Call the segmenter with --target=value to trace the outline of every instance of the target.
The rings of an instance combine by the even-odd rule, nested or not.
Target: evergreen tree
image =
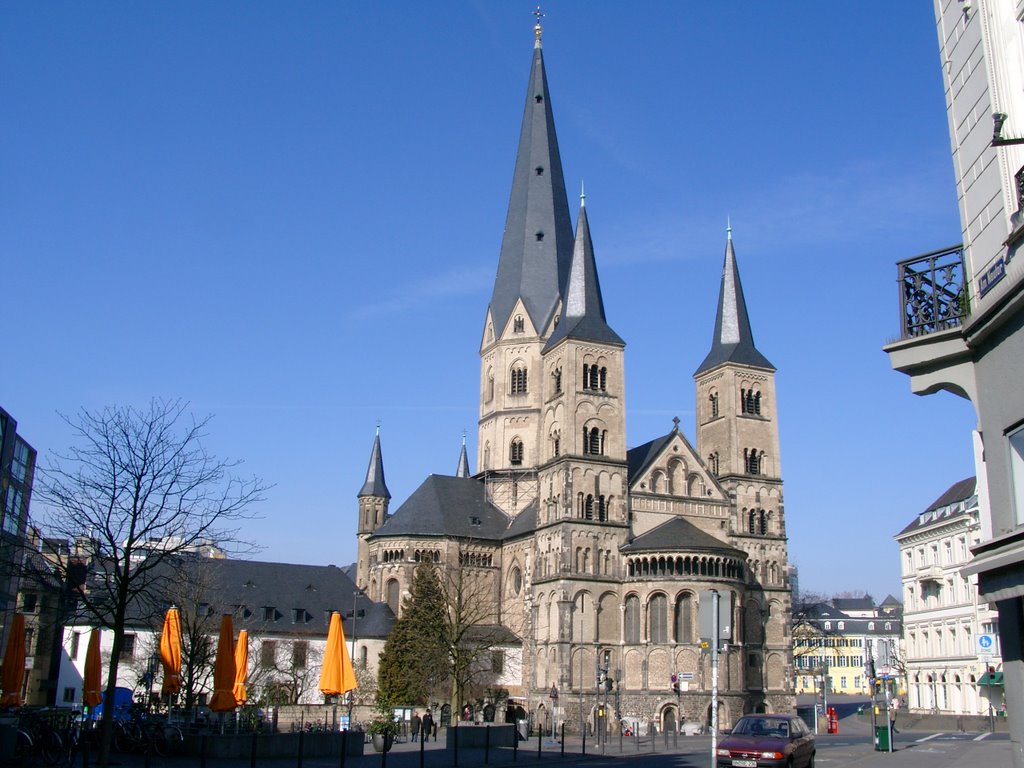
[[[378,677],[379,695],[391,701],[406,704],[427,704],[447,681],[449,666],[447,647],[444,639],[446,632],[446,608],[437,573],[431,563],[421,563],[415,570],[409,595],[403,604],[401,616],[393,627],[380,658]]]

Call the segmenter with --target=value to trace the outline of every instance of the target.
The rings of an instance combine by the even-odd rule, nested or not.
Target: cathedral
[[[616,719],[655,722],[662,728],[711,721],[711,652],[701,622],[713,589],[720,595],[721,652],[718,657],[718,723],[724,727],[750,711],[790,711],[794,705],[789,627],[791,604],[773,364],[755,347],[730,230],[728,236],[711,348],[696,371],[696,442],[691,442],[678,427],[631,449],[626,443],[625,344],[606,316],[584,198],[573,228],[559,152],[538,24],[509,204],[495,281],[481,336],[476,472],[472,473],[464,443],[455,476],[431,475],[392,513],[379,435],[374,440],[366,481],[358,495],[357,586],[398,614],[417,564],[424,560],[471,575],[483,588],[510,650],[498,671],[510,702],[539,719],[609,729]]]

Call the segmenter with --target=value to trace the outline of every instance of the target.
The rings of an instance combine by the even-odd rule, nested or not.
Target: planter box
[[[457,737],[459,748],[483,748],[488,745],[492,748],[497,747],[512,747],[515,739],[515,726],[511,724],[465,724],[447,728],[446,748],[453,749]]]

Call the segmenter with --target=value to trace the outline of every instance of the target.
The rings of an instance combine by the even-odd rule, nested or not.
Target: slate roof
[[[535,498],[531,503],[518,514],[512,521],[505,535],[504,539],[514,539],[534,532],[537,526],[538,500]]]
[[[637,477],[643,473],[657,457],[675,434],[675,429],[668,434],[631,449],[627,450],[628,482],[631,485]]]
[[[852,611],[870,611],[875,609],[874,599],[869,596],[855,598],[834,598],[832,602],[834,607],[845,612]]]
[[[157,597],[152,603],[136,600],[129,607],[129,623],[136,627],[153,627],[158,625],[164,611],[172,602],[190,599],[206,605],[210,616],[215,618],[224,613],[232,613],[234,630],[246,629],[253,633],[311,637],[326,636],[331,611],[342,612],[344,630],[351,638],[352,624],[351,612],[356,598],[356,608],[364,614],[355,618],[358,637],[386,638],[396,618],[386,603],[375,603],[363,595],[343,569],[333,565],[324,566],[184,556],[169,559],[153,570],[153,590]]]
[[[365,482],[358,494],[359,497],[368,496],[384,497],[390,499],[391,495],[386,486],[381,452],[379,432],[379,427],[373,445]]]
[[[542,51],[539,36],[535,45],[504,233],[490,308],[496,334],[500,334],[506,326],[517,301],[521,298],[535,328],[541,333],[548,327],[567,282],[574,240]]]
[[[730,362],[775,370],[774,366],[755,348],[730,231],[727,241],[716,321],[711,349],[695,373],[695,376],[724,363]]]
[[[959,505],[959,502],[968,502],[976,493],[976,476],[971,476],[955,483],[945,491],[909,524],[897,534],[897,537],[931,525],[940,520],[945,521],[956,519],[967,515],[971,508],[966,505]]]
[[[577,225],[575,244],[569,278],[559,323],[546,345],[545,350],[550,349],[565,338],[624,345],[624,341],[607,324],[585,205],[581,204]]]
[[[621,552],[665,551],[672,550],[695,551],[707,551],[746,559],[746,553],[704,531],[681,517],[674,517],[668,521],[636,537],[620,548]]]
[[[395,512],[372,534],[371,538],[394,536],[450,536],[498,541],[503,537],[511,520],[499,509],[487,501],[484,484],[479,480],[438,475],[430,475]]]

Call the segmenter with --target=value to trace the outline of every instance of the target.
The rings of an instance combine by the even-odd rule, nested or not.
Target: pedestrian
[[[421,719],[419,715],[416,711],[413,711],[411,719],[411,742],[416,742],[421,729]]]
[[[901,706],[900,700],[898,696],[894,696],[890,704],[890,709],[889,713],[890,721],[890,726],[893,733],[900,733],[896,727],[896,721],[898,712]]]
[[[421,729],[423,734],[422,738],[424,741],[428,741],[433,731],[433,719],[431,710],[428,707],[423,716]]]

